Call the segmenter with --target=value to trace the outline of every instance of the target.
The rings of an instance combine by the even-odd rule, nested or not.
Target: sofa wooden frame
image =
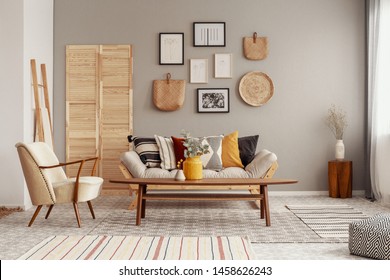
[[[258,186],[228,186],[230,185],[222,186],[195,186],[197,187],[180,185],[181,186],[154,185],[147,188],[150,190],[203,190],[207,191],[214,190],[248,190],[252,194],[259,194]],[[133,210],[137,208],[138,185],[132,185],[128,185],[129,195],[131,196],[135,195],[135,196],[128,208],[128,210]],[[268,179],[272,178],[278,168],[278,164],[276,160],[266,172],[263,178]],[[120,170],[126,179],[134,178],[132,175],[122,162],[118,165]],[[258,199],[256,203],[259,208],[260,206],[260,202]]]

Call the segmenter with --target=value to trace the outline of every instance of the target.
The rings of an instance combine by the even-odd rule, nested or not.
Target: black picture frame
[[[193,47],[226,47],[226,22],[193,22]]]
[[[230,103],[229,88],[197,88],[197,113],[230,113]]]
[[[159,65],[184,65],[184,33],[159,33]]]

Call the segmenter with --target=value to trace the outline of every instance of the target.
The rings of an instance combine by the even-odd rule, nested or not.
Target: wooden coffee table
[[[260,220],[265,218],[266,226],[271,226],[270,216],[268,194],[268,185],[292,184],[298,182],[297,180],[289,179],[266,179],[244,178],[226,178],[221,179],[217,178],[197,180],[176,181],[174,179],[158,178],[149,179],[145,178],[132,178],[128,179],[114,179],[110,180],[111,183],[128,184],[138,184],[138,201],[136,217],[136,225],[141,225],[141,218],[145,218],[146,200],[234,200],[236,201],[241,200],[245,201],[254,200],[260,200]],[[201,193],[197,194],[179,193],[147,193],[147,185],[171,185],[194,186],[234,186],[255,185],[259,186],[259,194],[228,193]]]

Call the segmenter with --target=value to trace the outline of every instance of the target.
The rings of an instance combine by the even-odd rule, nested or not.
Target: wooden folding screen
[[[88,157],[97,156],[101,158],[98,168],[98,175],[105,179],[105,187],[109,186],[108,179],[117,178],[122,176],[118,167],[120,154],[129,149],[129,144],[126,136],[132,133],[132,50],[131,45],[69,45],[66,49],[66,160],[70,161]],[[72,166],[66,169],[68,176],[74,176],[78,168]]]

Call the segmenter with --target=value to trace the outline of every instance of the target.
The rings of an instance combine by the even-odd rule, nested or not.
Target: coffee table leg
[[[146,210],[145,212],[146,206],[146,199],[143,198],[142,201],[141,216],[141,218],[145,218],[145,214]],[[143,195],[146,194],[147,186],[148,185],[143,185]]]
[[[144,189],[143,185],[139,185],[138,190],[137,212],[136,215],[136,224],[137,226],[141,224],[141,215],[143,204],[142,206],[143,198],[143,189]]]
[[[263,196],[264,206],[265,214],[266,226],[270,226],[271,225],[270,216],[269,206],[268,193],[268,187],[269,186],[265,185],[260,186],[263,187]]]
[[[264,201],[263,197],[260,201],[260,218],[263,219],[264,219]],[[260,192],[259,190],[260,196],[261,194],[264,198],[264,186],[260,186]]]

